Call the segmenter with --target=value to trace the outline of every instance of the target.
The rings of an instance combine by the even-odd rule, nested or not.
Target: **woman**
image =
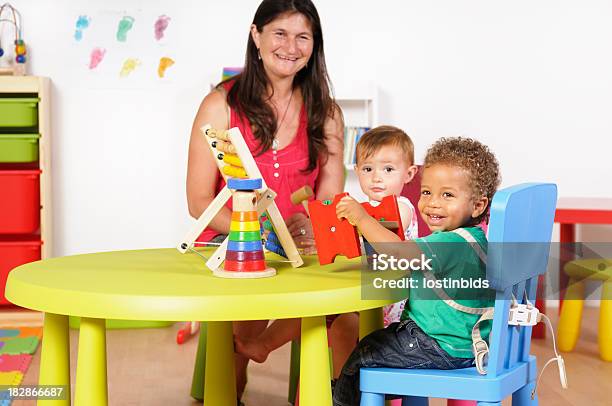
[[[248,40],[244,70],[241,74],[218,85],[203,101],[195,118],[190,139],[187,184],[188,207],[192,216],[199,217],[224,184],[200,129],[206,123],[219,130],[238,127],[243,135],[268,186],[278,194],[275,200],[297,245],[309,253],[315,249],[312,227],[301,205],[292,205],[289,194],[305,185],[309,185],[315,193],[316,199],[330,199],[342,191],[344,182],[343,154],[343,123],[341,111],[330,95],[330,85],[325,62],[321,25],[317,10],[310,0],[264,0],[255,13]],[[225,206],[214,219],[201,238],[209,240],[229,233],[231,210]],[[264,321],[234,323],[235,336],[246,338],[259,335],[268,324]],[[240,398],[245,386],[248,358],[236,354],[237,391]]]

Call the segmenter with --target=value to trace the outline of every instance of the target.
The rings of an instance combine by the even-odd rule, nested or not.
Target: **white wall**
[[[379,84],[380,100],[379,122],[401,126],[413,137],[419,162],[429,144],[440,136],[467,135],[487,143],[496,153],[502,165],[504,185],[527,181],[555,181],[562,196],[612,196],[610,148],[612,128],[612,55],[608,49],[612,34],[612,3],[604,0],[542,1],[438,0],[434,1],[366,0],[318,0],[317,5],[323,22],[327,60],[333,82],[341,89],[356,81],[373,80]],[[218,78],[221,67],[242,65],[249,25],[259,0],[189,1],[57,1],[12,0],[24,17],[24,36],[30,55],[31,73],[53,78],[53,166],[56,255],[115,249],[173,246],[189,226],[185,198],[186,153],[191,121],[212,77]],[[141,40],[119,46],[109,40],[109,51],[144,56],[139,75],[120,81],[117,68],[89,72],[86,66],[89,43],[74,41],[74,25],[80,13],[100,18],[91,22],[105,21],[111,37],[117,27],[112,17],[124,13],[136,15],[133,36]],[[144,65],[163,52],[177,60],[164,82],[143,73],[153,67]],[[171,16],[167,42],[157,46],[146,42],[155,17],[163,14]],[[97,31],[96,38],[103,39],[102,31]],[[599,236],[612,234],[607,228]]]

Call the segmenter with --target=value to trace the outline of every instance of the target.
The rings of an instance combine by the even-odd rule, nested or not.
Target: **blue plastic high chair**
[[[556,184],[532,184],[514,186],[498,191],[492,201],[488,235],[487,277],[496,295],[486,375],[482,375],[474,368],[451,370],[431,370],[376,368],[362,368],[360,374],[361,406],[383,406],[385,394],[401,395],[403,399],[402,406],[423,406],[428,404],[428,397],[468,400],[476,400],[479,406],[500,406],[503,399],[512,394],[512,406],[537,405],[537,396],[532,398],[537,376],[536,357],[529,355],[532,328],[508,325],[510,307],[514,296],[519,303],[525,303],[525,294],[534,304],[538,277],[546,272],[557,194]]]

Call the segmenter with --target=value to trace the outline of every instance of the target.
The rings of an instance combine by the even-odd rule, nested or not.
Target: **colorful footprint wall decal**
[[[76,24],[75,25],[75,30],[74,37],[76,41],[81,41],[83,37],[83,31],[89,27],[91,20],[91,18],[86,15],[80,15],[77,20]]]
[[[127,36],[128,32],[132,29],[135,19],[130,16],[124,16],[119,22],[117,30],[116,37],[117,41],[122,42],[127,42]]]

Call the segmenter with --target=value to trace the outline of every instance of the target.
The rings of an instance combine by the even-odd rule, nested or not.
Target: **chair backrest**
[[[417,214],[418,224],[418,237],[424,237],[432,233],[424,221],[417,207],[420,198],[421,186],[422,166],[418,164],[418,170],[415,176],[409,183],[404,186],[400,195],[408,198],[414,206],[416,210]]]
[[[531,328],[522,327],[518,329],[508,325],[509,310],[513,293],[519,303],[524,303],[525,292],[531,303],[535,303],[538,276],[546,272],[557,196],[557,189],[555,184],[530,183],[518,185],[501,190],[495,194],[491,206],[488,236],[487,275],[491,288],[496,291],[494,318],[491,332],[489,360],[487,370],[488,375],[496,376],[511,368],[518,362],[524,362],[528,360],[531,337]]]

